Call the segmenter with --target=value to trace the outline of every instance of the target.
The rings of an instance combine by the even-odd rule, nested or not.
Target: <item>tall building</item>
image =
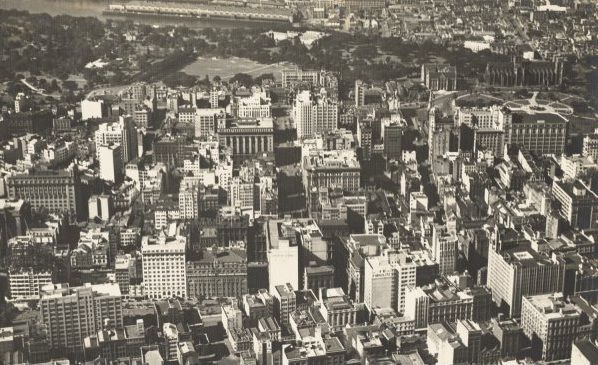
[[[514,247],[500,250],[490,249],[488,263],[488,286],[492,291],[492,298],[498,306],[508,308],[511,317],[521,314],[521,297],[562,291],[565,271],[565,262],[554,254],[550,257],[542,255],[523,245],[518,245]]]
[[[36,300],[40,298],[41,288],[49,284],[52,284],[52,272],[37,272],[32,269],[28,270],[10,271],[8,276],[9,280],[10,296],[11,300]]]
[[[186,240],[184,236],[167,237],[163,234],[155,238],[146,236],[142,240],[142,264],[144,293],[150,298],[154,299],[158,298],[177,297],[187,298],[187,286],[185,256]]]
[[[383,251],[381,256],[377,256],[367,257],[365,261],[364,274],[365,272],[364,285],[364,302],[370,308],[391,308],[400,313],[403,313],[405,309],[405,295],[407,287],[416,285],[416,271],[420,263],[416,263],[412,256],[406,251],[393,252]]]
[[[452,275],[456,268],[458,252],[458,241],[455,232],[450,232],[445,226],[434,224],[432,230],[432,251],[434,259],[439,263],[439,274]]]
[[[63,212],[70,213],[79,214],[82,209],[82,205],[79,178],[75,167],[65,170],[47,170],[37,169],[31,170],[29,174],[21,174],[9,176],[7,179],[8,197],[12,200],[22,199],[28,202],[33,209],[47,208],[50,212],[57,213]]]
[[[389,160],[396,160],[400,161],[402,158],[402,143],[403,127],[396,123],[389,125],[384,128],[384,138],[383,142],[384,146],[384,152]]]
[[[598,162],[598,135],[596,129],[593,134],[586,135],[583,139],[583,144],[582,151],[583,155],[588,157],[592,157],[593,161]]]
[[[104,118],[108,116],[108,106],[103,102],[105,101],[100,99],[98,100],[92,100],[86,99],[81,102],[81,107],[82,119],[83,121],[91,119],[99,119]]]
[[[51,285],[42,288],[42,296],[39,304],[42,323],[46,326],[48,343],[52,349],[64,349],[69,353],[80,353],[83,349],[83,342],[84,338],[95,334],[107,325],[117,327],[123,327],[122,299],[118,284],[100,284],[69,288],[67,284]]]
[[[269,287],[270,292],[274,292],[277,286],[290,284],[293,288],[299,288],[299,245],[297,241],[297,232],[292,225],[292,221],[270,220],[267,224],[268,249],[267,254],[268,265]]]
[[[361,165],[352,149],[347,151],[319,151],[317,155],[306,157],[304,161],[304,185],[307,192],[314,191],[314,188],[322,190],[332,188],[338,188],[344,191],[354,192],[358,191],[360,187],[361,171]]]
[[[274,289],[271,293],[273,293],[274,303],[274,313],[282,325],[288,326],[290,322],[290,316],[297,308],[297,300],[296,295],[294,291],[294,288],[291,284],[287,283],[283,285],[276,285]]]
[[[303,90],[297,94],[293,106],[292,114],[297,132],[297,138],[300,139],[320,133],[337,129],[338,123],[338,104],[325,94],[314,95],[308,90]]]
[[[505,124],[505,142],[510,145],[514,145],[538,155],[551,154],[561,155],[564,151],[568,134],[567,129],[568,121],[562,115],[543,112],[536,113],[512,113],[512,117],[510,121]]]
[[[580,312],[577,307],[573,304],[565,302],[561,292],[548,294],[529,296],[524,296],[522,300],[521,325],[526,336],[531,340],[532,356],[533,360],[552,361],[571,358],[572,344],[578,334],[578,327],[580,323]]]
[[[100,168],[99,175],[102,180],[117,183],[122,180],[124,167],[122,160],[122,149],[120,144],[111,144],[109,145],[102,145],[98,146],[98,157]]]
[[[582,229],[588,229],[595,228],[598,223],[598,195],[594,192],[580,180],[576,180],[572,182],[568,181],[561,181],[553,180],[552,192],[555,198],[559,203],[559,215],[568,222],[572,227]]]
[[[125,164],[137,156],[138,151],[137,140],[137,133],[133,122],[130,117],[120,117],[118,122],[106,123],[100,124],[95,133],[94,138],[96,149],[100,146],[104,145],[119,144],[121,148],[122,163]],[[99,154],[97,156],[99,159]]]
[[[189,220],[198,218],[199,214],[199,183],[197,179],[189,178],[183,178],[180,185],[179,192],[178,200],[179,204],[179,218],[185,220]]]
[[[245,250],[219,248],[221,249],[202,249],[200,258],[187,262],[187,270],[188,294],[190,298],[235,297],[240,298],[247,293],[247,262]]]

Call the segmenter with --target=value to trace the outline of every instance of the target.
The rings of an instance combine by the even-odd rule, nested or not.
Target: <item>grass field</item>
[[[226,59],[206,58],[200,57],[194,62],[184,67],[181,71],[194,76],[200,77],[209,76],[211,80],[214,76],[218,76],[224,80],[232,78],[236,74],[241,73],[245,73],[255,77],[259,76],[263,74],[272,73],[278,79],[280,79],[282,70],[293,67],[290,65],[283,65],[279,64],[267,65],[263,64],[247,59],[233,57]]]

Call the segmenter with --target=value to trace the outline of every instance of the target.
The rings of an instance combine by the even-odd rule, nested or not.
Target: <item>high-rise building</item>
[[[199,183],[198,179],[195,179],[186,177],[181,180],[178,199],[179,205],[179,218],[185,220],[189,220],[198,218],[199,214]]]
[[[492,291],[493,300],[500,307],[507,307],[511,316],[518,316],[521,312],[521,297],[562,291],[565,271],[565,262],[555,254],[550,257],[542,255],[523,245],[518,245],[514,247],[500,250],[493,248],[489,250],[488,269],[488,286]]]
[[[551,154],[561,155],[564,151],[568,134],[567,129],[568,120],[559,114],[543,113],[512,113],[511,118],[506,118],[505,129],[505,142],[510,145],[514,145],[538,155]],[[503,113],[511,113],[508,110]]]
[[[571,358],[571,354],[572,344],[578,334],[578,327],[580,323],[580,312],[577,307],[573,304],[565,302],[561,292],[531,296],[524,296],[522,300],[521,325],[526,336],[531,340],[532,356],[534,360],[551,361]]]
[[[297,232],[292,225],[292,221],[270,220],[267,227],[268,247],[267,257],[268,263],[269,288],[270,292],[274,292],[277,286],[290,284],[294,288],[299,288],[299,245],[297,241]]]
[[[287,283],[283,285],[276,285],[271,293],[273,294],[274,302],[274,313],[282,325],[288,326],[290,322],[290,315],[296,310],[297,306],[297,300],[296,295],[294,291],[294,288],[291,284]]]
[[[434,259],[438,262],[440,275],[441,274],[451,275],[455,271],[456,267],[458,252],[458,241],[455,232],[450,232],[448,228],[445,226],[434,224],[432,230],[432,251]]]
[[[42,322],[46,326],[48,343],[52,349],[64,349],[69,353],[80,353],[83,349],[83,341],[85,337],[95,334],[106,326],[123,327],[122,299],[118,284],[100,284],[69,288],[68,284],[59,284],[57,285],[49,285],[43,288],[39,306]]]
[[[582,229],[588,229],[595,228],[598,223],[598,195],[594,192],[580,180],[570,181],[561,181],[553,180],[552,191],[555,198],[559,203],[559,215],[568,222],[572,227]]]
[[[582,151],[583,155],[588,157],[592,157],[593,161],[598,162],[598,134],[596,129],[593,134],[586,135],[583,139],[583,146]]]
[[[8,197],[12,200],[22,199],[28,202],[34,210],[44,207],[50,211],[58,213],[62,212],[78,214],[82,210],[81,203],[80,183],[76,168],[72,167],[65,170],[49,170],[37,169],[31,170],[29,174],[21,174],[9,176],[7,179]]]
[[[144,293],[150,298],[156,299],[157,298],[178,297],[187,298],[187,286],[185,257],[186,239],[184,236],[166,237],[164,234],[157,237],[144,236],[142,240],[142,249],[143,277]]]
[[[117,183],[122,180],[124,167],[122,160],[122,148],[120,144],[111,144],[109,145],[102,145],[98,146],[98,157],[100,168],[99,175],[102,180]]]
[[[395,123],[390,125],[389,125],[384,128],[384,137],[383,141],[384,147],[384,152],[389,160],[402,160],[402,141],[403,129],[401,125]]]
[[[137,156],[138,149],[137,142],[137,134],[132,119],[129,117],[120,117],[118,122],[106,123],[100,124],[95,133],[94,139],[96,148],[103,145],[119,144],[121,148],[122,163],[125,164]],[[99,154],[97,156],[99,159]]]
[[[36,300],[40,298],[41,288],[48,284],[52,284],[52,272],[37,272],[32,269],[27,270],[13,271],[9,272],[9,278],[10,298],[13,300]]]
[[[405,294],[407,287],[416,285],[416,270],[418,265],[406,251],[393,252],[383,251],[381,256],[377,256],[367,257],[365,261],[364,274],[365,272],[364,285],[364,302],[371,308],[391,308],[400,313],[404,312],[405,308]]]
[[[220,248],[218,249],[204,249],[200,252],[201,258],[187,262],[186,270],[187,270],[188,293],[190,298],[221,297],[235,297],[239,298],[247,293],[247,262],[245,250]]]
[[[338,123],[338,104],[325,94],[313,95],[309,90],[304,90],[297,94],[293,107],[292,114],[297,132],[297,138],[300,139],[320,133],[337,129]]]

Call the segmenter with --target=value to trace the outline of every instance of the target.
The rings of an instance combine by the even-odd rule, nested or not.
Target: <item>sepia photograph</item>
[[[0,365],[598,365],[598,0],[0,0]]]

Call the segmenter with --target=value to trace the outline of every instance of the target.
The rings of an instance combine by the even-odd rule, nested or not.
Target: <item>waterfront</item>
[[[152,25],[183,25],[192,28],[225,28],[248,27],[268,27],[272,23],[246,20],[214,18],[195,19],[182,17],[164,17],[148,15],[119,15],[111,14],[109,15],[104,13],[109,3],[108,1],[66,0],[0,0],[0,9],[13,9],[27,11],[34,13],[46,13],[52,16],[61,15],[67,15],[83,17],[95,17],[103,21],[109,19],[118,20],[129,19],[135,22]]]

